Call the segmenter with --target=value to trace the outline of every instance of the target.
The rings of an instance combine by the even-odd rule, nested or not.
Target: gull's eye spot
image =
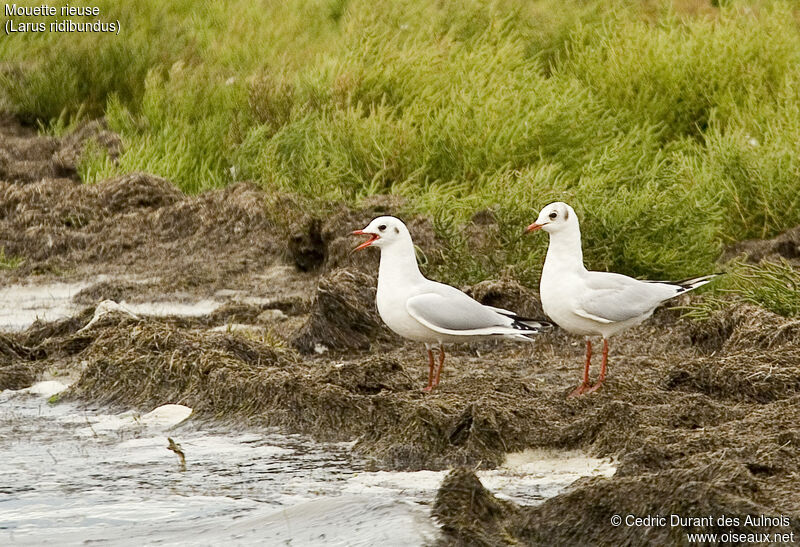
[[[381,232],[385,231],[387,226],[384,224],[383,224],[378,227],[378,228]]]
[[[557,218],[558,215],[557,212],[554,211],[550,213],[549,216],[550,219],[554,219]]]

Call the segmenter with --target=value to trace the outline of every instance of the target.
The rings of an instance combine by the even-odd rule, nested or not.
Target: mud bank
[[[48,376],[69,374],[78,380],[63,398],[146,409],[170,402],[193,407],[196,419],[276,427],[327,441],[355,441],[354,450],[378,470],[492,468],[502,464],[507,453],[533,448],[584,450],[619,461],[615,477],[582,479],[570,490],[532,509],[494,498],[467,469],[456,470],[441,487],[433,513],[444,526],[446,544],[594,544],[684,542],[685,527],[644,529],[608,524],[613,514],[786,515],[800,538],[800,327],[797,322],[736,301],[702,324],[680,318],[677,311],[661,310],[643,326],[613,340],[609,379],[601,392],[568,401],[565,396],[579,383],[584,343],[557,331],[527,345],[485,343],[457,348],[448,356],[440,389],[427,396],[420,391],[428,376],[422,347],[399,340],[379,323],[373,307],[376,253],[349,254],[349,231],[402,204],[379,198],[354,211],[336,205],[328,218],[313,218],[290,196],[271,196],[246,182],[195,197],[185,197],[159,178],[137,173],[86,187],[70,177],[0,181],[0,243],[7,255],[24,259],[18,268],[0,272],[5,284],[58,279],[89,284],[71,299],[77,312],[57,322],[37,322],[24,331],[0,336],[0,388],[21,388]],[[212,312],[194,316],[110,313],[91,323],[97,304],[107,298],[125,303],[218,301]],[[477,299],[535,314],[539,308],[535,292],[510,280],[494,280],[469,288]],[[410,218],[416,241],[433,261],[442,246],[425,218]]]

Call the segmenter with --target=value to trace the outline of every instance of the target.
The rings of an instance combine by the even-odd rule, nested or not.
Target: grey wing
[[[496,327],[509,327],[513,321],[487,308],[465,295],[445,295],[433,293],[427,293],[410,298],[406,305],[408,312],[416,319],[432,330],[447,334],[478,334],[484,330]]]
[[[623,275],[603,272],[589,272],[586,281],[586,291],[576,299],[576,314],[604,323],[620,322],[647,315],[662,302],[678,294],[677,288],[665,284],[644,282]]]

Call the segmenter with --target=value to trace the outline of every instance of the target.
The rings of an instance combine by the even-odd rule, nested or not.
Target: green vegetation
[[[136,3],[98,2],[103,18],[121,20],[120,36],[39,34],[7,37],[0,42],[0,57],[8,61],[0,73],[0,105],[27,119],[57,126],[105,113],[112,127],[122,134],[127,148],[117,164],[94,152],[80,166],[86,181],[140,169],[168,178],[190,193],[249,178],[267,189],[297,193],[318,204],[333,199],[354,202],[374,193],[394,193],[408,198],[405,214],[419,211],[435,218],[437,229],[453,238],[449,263],[433,274],[459,283],[502,273],[536,284],[546,239],[518,237],[544,204],[556,199],[570,202],[581,216],[588,265],[651,278],[681,277],[711,271],[723,245],[736,240],[773,235],[800,223],[800,15],[794,2],[698,1],[504,0],[439,3],[416,0],[318,0],[254,3],[241,0],[204,4],[180,0],[166,4],[144,0]],[[477,252],[461,234],[472,214],[491,207],[502,229],[492,237],[495,244]]]
[[[23,258],[15,256],[7,256],[5,252],[5,248],[0,247],[0,270],[7,270],[14,269],[18,267],[24,262]]]
[[[734,260],[726,275],[717,281],[716,294],[687,308],[687,315],[696,319],[708,319],[714,311],[724,308],[728,304],[728,299],[720,296],[729,293],[744,301],[761,306],[788,317],[800,317],[800,272],[785,261],[780,263],[766,262],[756,265]]]

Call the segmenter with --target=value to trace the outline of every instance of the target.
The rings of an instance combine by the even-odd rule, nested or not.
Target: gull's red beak
[[[358,251],[365,248],[369,246],[376,241],[380,237],[376,234],[372,234],[365,232],[362,230],[353,231],[351,235],[367,235],[371,238],[369,239],[358,246],[351,251],[352,252]]]
[[[534,224],[530,224],[525,230],[525,233],[529,233],[538,230],[542,229],[542,225],[537,223],[532,223]]]

